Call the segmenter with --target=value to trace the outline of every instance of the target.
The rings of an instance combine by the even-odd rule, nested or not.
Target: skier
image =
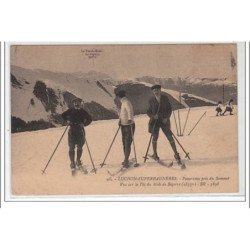
[[[134,114],[133,107],[130,101],[126,96],[126,92],[125,90],[121,90],[116,93],[116,95],[120,102],[120,106],[118,103],[118,108],[120,108],[119,115],[119,126],[121,126],[122,138],[124,156],[124,160],[122,164],[124,168],[128,168],[129,166],[129,158],[131,150],[131,145],[133,140],[133,136],[135,131]]]
[[[223,117],[226,112],[230,112],[230,115],[234,115],[233,114],[232,112],[234,108],[233,105],[233,99],[230,99],[227,105],[226,106],[225,110],[222,115],[223,115]]]
[[[178,164],[179,165],[183,168],[185,168],[185,166],[182,162],[179,154],[177,151],[174,139],[172,135],[172,133],[170,129],[170,117],[172,112],[172,108],[170,103],[168,97],[161,94],[161,85],[152,85],[151,89],[154,95],[149,101],[149,106],[147,111],[147,115],[150,117],[149,124],[149,131],[152,135],[152,140],[153,154],[152,156],[154,160],[159,161],[159,157],[157,153],[157,143],[160,127],[168,140],[171,146],[174,153],[174,156]]]
[[[76,172],[76,166],[81,169],[83,166],[81,160],[82,153],[82,149],[85,142],[85,132],[84,127],[89,125],[92,121],[92,117],[90,116],[88,112],[83,109],[82,101],[80,98],[76,98],[72,100],[73,107],[69,109],[62,114],[63,119],[68,122],[68,123],[70,127],[68,134],[69,155],[70,161],[70,166],[73,176]],[[77,146],[77,152],[76,163],[75,161],[75,146]]]
[[[222,113],[222,110],[223,106],[221,101],[219,101],[217,107],[216,108],[216,112],[217,112],[216,116],[220,115],[221,117]]]

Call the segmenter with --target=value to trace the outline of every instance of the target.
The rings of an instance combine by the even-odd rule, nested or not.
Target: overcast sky
[[[124,79],[147,75],[159,77],[175,77],[177,76],[184,77],[188,76],[193,77],[225,77],[234,80],[236,76],[236,67],[232,67],[231,61],[232,57],[237,61],[236,44],[204,44],[182,45],[177,45],[31,45],[11,45],[11,64],[22,67],[32,69],[42,69],[60,72],[79,72],[77,71],[87,72],[93,70],[105,73],[117,79]],[[95,58],[91,57],[95,54]]]

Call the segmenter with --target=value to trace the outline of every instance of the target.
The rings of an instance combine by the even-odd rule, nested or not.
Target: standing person
[[[120,108],[119,117],[119,126],[121,126],[122,138],[124,156],[124,160],[122,164],[124,168],[128,168],[129,166],[129,158],[131,150],[131,145],[132,143],[135,130],[134,115],[133,107],[130,101],[126,96],[126,94],[125,90],[121,90],[116,93],[117,98],[118,97],[121,104]]]
[[[170,117],[172,112],[172,108],[170,103],[168,97],[161,94],[161,85],[152,85],[151,89],[154,95],[149,101],[149,106],[147,111],[147,115],[150,117],[149,124],[149,131],[152,135],[153,158],[157,161],[159,160],[159,157],[157,153],[157,142],[159,135],[159,133],[160,127],[168,140],[171,146],[174,153],[174,156],[178,164],[179,165],[183,168],[185,168],[185,166],[181,161],[180,155],[177,151],[175,142],[170,129]]]
[[[230,112],[230,115],[234,115],[233,114],[232,112],[234,108],[233,105],[233,99],[230,99],[227,105],[226,106],[225,110],[222,115],[223,115],[223,117],[226,112]]]
[[[221,117],[222,113],[222,110],[223,106],[221,101],[219,101],[217,107],[216,108],[216,112],[217,112],[216,116],[220,115]]]
[[[70,166],[72,173],[72,175],[74,175],[76,171],[76,166],[78,167],[82,167],[81,157],[82,155],[82,149],[85,142],[85,132],[84,127],[89,125],[92,121],[92,118],[87,111],[84,110],[82,106],[82,101],[80,98],[76,98],[72,100],[73,106],[73,107],[69,109],[62,114],[63,119],[68,122],[69,126],[70,126],[68,134],[69,155],[70,161]],[[75,161],[75,146],[77,146],[77,150],[76,163]]]

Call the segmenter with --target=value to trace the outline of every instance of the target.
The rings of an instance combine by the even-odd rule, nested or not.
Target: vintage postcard
[[[237,197],[244,201],[245,170],[244,157],[244,126],[239,133],[239,128],[244,120],[245,101],[244,97],[245,79],[244,43],[142,44],[24,44],[12,43],[7,45],[8,62],[6,69],[6,87],[9,92],[9,109],[11,116],[8,124],[9,128],[9,162],[6,166],[7,198],[11,200],[26,199],[66,199],[89,200],[106,198],[110,200],[124,199],[143,200],[169,200],[177,198],[184,200],[193,197],[213,197],[220,201],[225,197]]]

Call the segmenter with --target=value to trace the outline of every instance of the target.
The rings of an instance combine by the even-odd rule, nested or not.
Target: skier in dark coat
[[[92,121],[92,118],[87,111],[84,110],[82,106],[82,100],[78,98],[77,98],[72,101],[73,105],[73,107],[69,109],[62,114],[63,119],[68,122],[68,123],[70,127],[68,134],[69,156],[71,163],[70,165],[73,176],[76,170],[76,166],[81,168],[82,164],[81,160],[83,144],[85,144],[85,132],[84,127],[89,125]],[[76,163],[75,161],[75,146],[77,146],[77,152]]]
[[[159,159],[159,157],[157,153],[157,143],[160,127],[168,140],[171,146],[174,153],[174,156],[178,164],[184,166],[181,161],[179,154],[177,151],[174,139],[172,135],[172,133],[170,129],[170,117],[172,113],[172,108],[170,103],[168,97],[161,94],[161,85],[155,85],[151,87],[154,95],[149,101],[149,106],[147,111],[147,115],[150,117],[149,124],[149,133],[151,133],[153,137],[152,140],[152,145],[154,153],[153,152],[153,157],[157,162]]]

